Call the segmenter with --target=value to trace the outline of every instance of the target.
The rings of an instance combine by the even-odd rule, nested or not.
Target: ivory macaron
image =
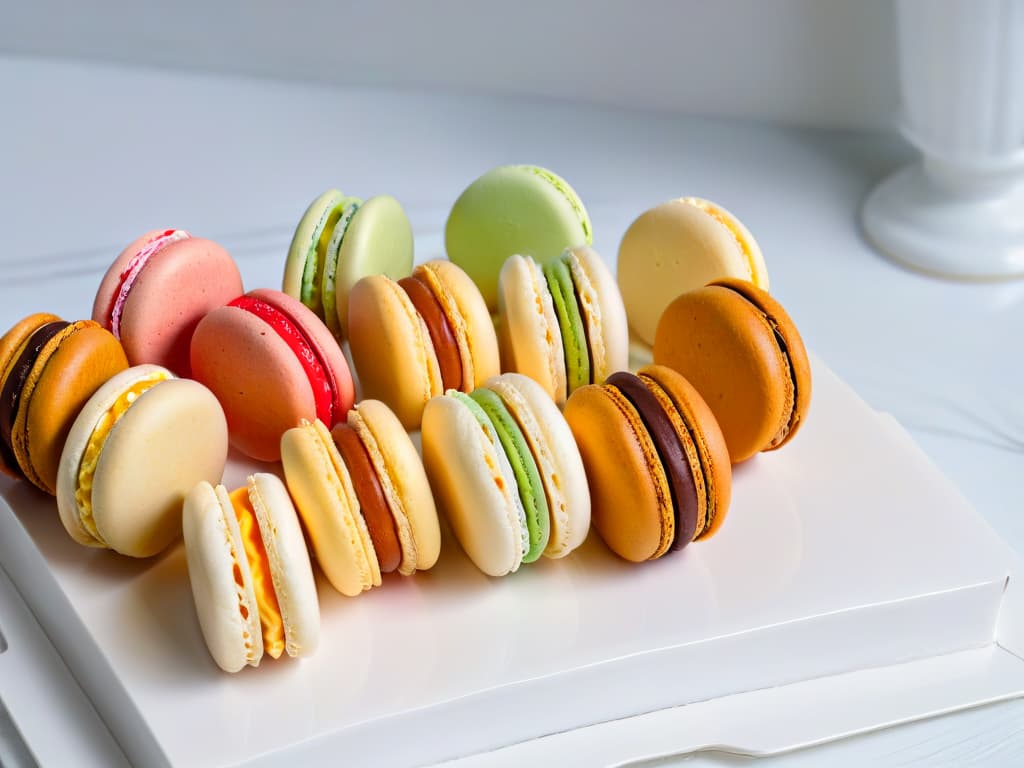
[[[413,236],[410,223],[402,207],[396,199],[387,195],[376,196],[364,201],[332,189],[316,198],[305,211],[291,241],[283,279],[283,292],[299,300],[321,318],[336,337],[341,338],[347,330],[348,296],[353,285],[362,277],[379,274],[398,280],[409,275],[413,264]]]
[[[560,256],[542,266],[530,257],[512,255],[503,265],[498,284],[499,334],[503,369],[523,373],[538,382],[559,405],[572,391],[582,385],[601,381],[614,371],[626,369],[628,362],[628,329],[626,313],[615,279],[598,253],[587,245],[566,249]]]
[[[767,290],[769,285],[764,257],[754,237],[738,218],[721,206],[702,198],[684,197],[661,204],[641,214],[628,228],[620,244],[617,266],[617,279],[625,304],[631,329],[646,344],[653,345],[657,324],[664,310],[677,295],[721,278],[738,278],[754,282],[758,287]]]
[[[499,372],[499,350],[492,319],[478,289],[465,272],[449,261],[433,260],[417,266],[411,276],[396,282],[382,275],[366,277],[353,286],[349,303],[349,343],[354,365],[365,397],[382,400],[391,407],[407,429],[418,429],[425,402],[449,389],[468,392]]]
[[[103,383],[129,366],[124,351],[113,335],[92,321],[67,322],[52,314],[38,313],[22,319],[0,339],[0,471],[15,477],[26,479],[45,492],[54,495],[61,453],[73,422],[86,402]]]
[[[353,596],[382,583],[382,575],[394,571],[406,575],[433,567],[440,552],[440,530],[431,490],[416,448],[395,415],[382,403],[366,399],[350,412],[347,423],[335,426],[333,436],[321,422],[305,423],[286,432],[281,438],[281,453],[286,481],[302,519],[318,561],[331,584],[344,595]]]
[[[778,301],[749,281],[726,279],[679,296],[666,309],[658,325],[654,346],[654,362],[669,366],[686,376],[708,403],[721,427],[733,462],[741,462],[759,452],[777,449],[792,440],[806,419],[811,399],[811,371],[807,353],[796,325]]]
[[[95,296],[92,319],[111,331],[123,345],[130,365],[152,363],[167,367],[179,376],[190,376],[190,340],[195,327],[204,315],[242,293],[242,281],[236,265],[226,250],[211,240],[194,236],[183,230],[169,229],[148,232],[129,244],[113,262],[103,277]]]
[[[200,481],[219,482],[227,457],[227,427],[221,407],[211,392],[196,381],[176,378],[168,369],[148,364],[129,368],[109,379],[86,403],[72,425],[60,459],[57,483],[57,500],[61,521],[71,537],[82,545],[108,548],[125,555],[145,558],[165,549],[181,532],[181,507],[186,494]]]
[[[636,562],[655,559],[694,540],[710,536],[722,526],[731,500],[731,466],[725,441],[710,408],[683,376],[664,366],[642,366],[637,375],[618,371],[601,384],[589,385],[574,392],[565,406],[565,417],[578,444],[590,485],[595,527],[609,548],[624,559]]]
[[[183,505],[183,534],[189,577],[201,630],[213,660],[226,672],[237,672],[245,666],[258,666],[265,653],[276,660],[284,653],[292,657],[310,656],[317,648],[320,634],[320,615],[316,586],[301,527],[287,489],[275,474],[259,473],[248,476],[245,486],[229,493],[224,486],[201,481],[188,492]]]
[[[558,558],[567,555],[582,543],[590,527],[590,495],[583,463],[569,427],[546,391],[531,378],[510,372],[491,379],[470,394],[452,390],[428,403],[423,416],[422,439],[424,463],[438,502],[464,551],[479,569],[490,576],[503,576],[543,556]]]
[[[222,405],[228,421],[231,443],[243,453],[263,461],[279,460],[281,434],[305,420],[319,419],[329,426],[344,420],[354,401],[354,382],[339,344],[321,321],[299,301],[277,290],[259,289],[231,300],[227,305],[212,311],[199,323],[192,338],[191,359],[194,378],[211,389]]]

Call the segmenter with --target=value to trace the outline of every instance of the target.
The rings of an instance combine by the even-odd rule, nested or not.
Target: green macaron
[[[584,323],[582,318],[570,269],[566,258],[559,258],[544,265],[543,272],[548,285],[562,337],[568,389],[569,393],[581,386],[591,383],[590,356]]]
[[[369,275],[383,274],[395,280],[411,274],[413,259],[413,236],[409,221],[401,205],[390,195],[375,196],[364,202],[358,198],[346,196],[336,190],[328,190],[313,201],[303,216],[292,239],[284,274],[283,291],[300,301],[316,313],[339,339],[347,330],[348,293],[358,280]]]
[[[565,180],[545,168],[528,165],[508,165],[492,169],[471,183],[455,202],[446,223],[445,240],[448,257],[469,274],[476,283],[492,311],[496,310],[498,274],[505,259],[514,254],[529,255],[542,264],[559,256],[565,248],[593,243],[590,219],[578,195]]]
[[[539,558],[548,544],[550,533],[550,516],[545,492],[537,465],[523,432],[497,393],[487,388],[478,388],[470,394],[488,417],[496,432],[514,473],[520,498],[524,509],[529,536],[529,549],[522,559],[524,563],[533,562]]]

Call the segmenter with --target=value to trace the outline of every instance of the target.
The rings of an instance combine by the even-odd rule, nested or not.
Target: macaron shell
[[[567,395],[564,351],[561,332],[546,279],[539,265],[532,258],[514,254],[508,258],[502,267],[499,279],[498,308],[502,332],[501,338],[502,370],[524,374],[539,384],[554,402],[563,403]]]
[[[183,377],[191,374],[189,346],[192,335],[198,323],[208,312],[227,303],[243,292],[241,277],[233,260],[221,246],[204,238],[191,237],[170,244],[152,257],[139,274],[125,302],[122,315],[120,339],[130,364],[152,363],[164,366]],[[98,294],[93,319],[107,327],[110,318],[96,316],[96,308],[101,302]]]
[[[766,291],[747,281],[728,279],[713,283],[735,291],[748,300],[767,317],[784,342],[786,355],[795,386],[793,413],[784,436],[776,442],[775,441],[765,450],[774,450],[786,444],[793,438],[806,417],[811,400],[812,384],[810,364],[802,338],[795,324],[781,304]]]
[[[551,520],[550,538],[543,555],[550,558],[564,557],[583,543],[589,531],[591,520],[591,499],[584,466],[574,437],[564,417],[540,384],[520,373],[506,373],[488,380],[485,386],[498,394],[519,424],[529,443],[540,472],[547,497]]]
[[[593,382],[602,382],[613,372],[628,369],[629,333],[626,312],[618,285],[614,277],[599,253],[589,246],[581,246],[569,250],[569,265],[577,293],[579,308],[587,329],[588,346],[591,353],[591,377]]]
[[[657,452],[636,411],[616,389],[603,385],[588,385],[573,392],[566,405],[564,415],[575,437],[585,466],[591,493],[593,523],[609,548],[624,559],[639,562],[658,557],[669,549],[674,533],[674,514],[669,486]]]
[[[363,400],[349,414],[348,422],[358,433],[369,453],[393,510],[406,519],[410,530],[415,556],[412,560],[412,569],[425,570],[434,566],[440,554],[441,538],[438,516],[432,491],[420,456],[414,444],[396,416],[384,403],[374,400]],[[405,573],[407,569],[404,557],[400,572]]]
[[[412,228],[403,208],[396,199],[388,195],[371,197],[356,211],[342,241],[336,276],[336,311],[343,333],[347,333],[348,319],[348,296],[354,284],[365,276],[382,274],[394,280],[408,276],[412,271],[414,248]]]
[[[477,567],[486,574],[497,577],[517,570],[522,561],[523,534],[513,495],[517,492],[510,468],[492,428],[488,434],[465,404],[454,398],[445,396],[431,399],[424,410],[422,436],[424,465],[439,506],[447,517],[461,546]]]
[[[483,384],[486,380],[500,372],[500,363],[497,339],[490,313],[477,287],[463,270],[446,260],[432,260],[417,267],[414,273],[430,287],[439,301],[456,337],[462,362],[463,380],[462,390],[468,392]]]
[[[397,283],[384,276],[369,276],[357,282],[349,296],[349,345],[364,397],[383,401],[393,410],[405,428],[411,430],[419,428],[424,406],[430,398],[442,394],[441,375],[428,330],[407,296]]]
[[[709,498],[709,520],[702,532],[698,530],[696,539],[707,538],[719,530],[727,515],[731,499],[732,468],[727,444],[720,427],[709,406],[696,389],[684,376],[666,366],[648,365],[639,369],[638,375],[649,377],[668,394],[691,434],[703,474],[704,486]]]
[[[359,509],[359,503],[346,468],[338,455],[329,433],[319,421],[289,429],[281,438],[281,455],[287,486],[301,517],[320,566],[335,589],[347,596],[354,596],[381,583],[380,570],[369,534]]]
[[[653,344],[659,319],[667,306],[681,293],[702,287],[711,281],[725,277],[752,278],[751,268],[734,236],[726,227],[699,208],[680,200],[673,200],[657,206],[640,215],[629,227],[620,243],[617,271],[617,280],[628,316],[629,325],[645,343]]]
[[[310,656],[318,647],[320,635],[320,617],[318,597],[311,564],[296,510],[284,484],[275,474],[257,473],[248,478],[247,485],[249,498],[255,514],[266,554],[285,633],[286,653],[293,657]]]
[[[303,279],[311,248],[315,252],[319,247],[319,242],[328,240],[332,233],[333,226],[325,226],[323,231],[317,237],[317,231],[326,215],[334,208],[342,209],[349,199],[338,190],[329,189],[317,197],[307,208],[303,215],[291,241],[283,278],[282,291],[297,300],[302,300]],[[323,264],[319,264],[317,271],[323,270]],[[313,242],[315,236],[318,242]],[[337,210],[340,217],[341,210]]]
[[[498,276],[503,263],[512,254],[530,255],[542,263],[558,257],[565,248],[590,242],[589,220],[584,213],[583,220],[563,190],[529,166],[503,166],[490,170],[470,184],[456,201],[446,222],[445,233],[446,251],[452,262],[463,268],[479,288],[488,307],[496,310]]]
[[[65,329],[47,345],[30,374],[24,391],[16,432],[23,437],[27,455],[26,476],[35,485],[51,495],[56,495],[56,483],[61,454],[72,424],[86,402],[103,383],[129,367],[123,349],[112,334],[91,321],[78,321]]]
[[[258,664],[263,654],[263,643],[258,610],[250,569],[246,560],[238,523],[223,486],[216,490],[208,481],[201,481],[190,490],[183,503],[182,525],[188,573],[201,630],[212,657],[219,667],[229,673],[237,672],[249,664]]]
[[[690,205],[695,206],[707,213],[731,230],[735,238],[739,243],[747,259],[751,274],[749,280],[764,291],[769,290],[769,282],[767,270],[762,251],[752,234],[742,222],[730,212],[718,204],[702,198],[694,197],[685,197],[680,200]]]
[[[789,412],[787,396],[792,403],[792,383],[787,361],[775,338],[773,329],[765,315],[739,293],[722,286],[709,286],[682,295],[668,306],[659,324],[654,347],[654,362],[672,368],[685,376],[707,402],[721,427],[733,463],[738,463],[765,449],[786,422]]]
[[[92,492],[94,521],[102,539],[112,550],[134,557],[147,557],[162,551],[181,533],[181,508],[185,496],[201,479],[216,484],[222,475],[227,455],[227,428],[220,405],[209,390],[194,381],[173,378],[157,384],[143,393],[114,425],[97,462]]]

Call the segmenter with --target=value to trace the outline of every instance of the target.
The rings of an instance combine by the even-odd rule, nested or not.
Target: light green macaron
[[[445,240],[448,257],[469,274],[476,283],[492,311],[496,310],[498,276],[505,259],[514,254],[529,255],[542,264],[558,257],[565,248],[593,243],[590,219],[578,195],[565,180],[548,170],[533,165],[510,165],[493,168],[471,183],[456,200],[446,223]]]
[[[387,195],[375,196],[364,202],[332,189],[319,196],[306,210],[291,241],[283,281],[283,291],[300,301],[316,313],[339,339],[347,331],[348,294],[353,285],[364,276],[382,274],[396,280],[411,274],[413,259],[413,235],[407,216],[398,201]]]

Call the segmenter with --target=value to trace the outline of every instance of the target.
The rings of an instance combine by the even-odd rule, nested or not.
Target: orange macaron
[[[677,297],[666,309],[658,323],[653,352],[655,363],[666,365],[682,373],[702,395],[721,426],[733,463],[744,461],[759,452],[777,449],[793,438],[807,416],[811,395],[811,371],[807,354],[797,327],[778,301],[752,283],[736,279],[723,279]]]
[[[652,365],[641,368],[637,373],[615,372],[601,384],[586,385],[572,393],[563,412],[579,447],[590,486],[593,524],[609,548],[624,559],[637,562],[655,559],[694,540],[710,536],[722,526],[731,500],[731,466],[725,441],[708,405],[683,376],[664,366]]]
[[[101,385],[128,366],[125,353],[113,335],[92,321],[67,322],[53,314],[37,313],[20,320],[0,340],[0,470],[11,476],[24,478],[51,495],[55,493],[57,473],[62,450],[71,426],[84,404]]]

